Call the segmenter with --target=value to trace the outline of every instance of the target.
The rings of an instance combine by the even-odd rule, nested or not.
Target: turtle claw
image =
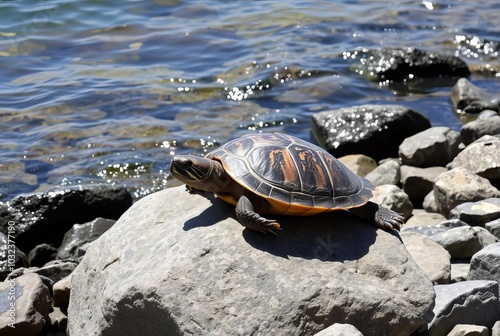
[[[401,213],[397,213],[391,210],[381,207],[375,218],[375,222],[377,226],[385,230],[393,230],[395,229],[399,231],[404,223],[405,217]]]

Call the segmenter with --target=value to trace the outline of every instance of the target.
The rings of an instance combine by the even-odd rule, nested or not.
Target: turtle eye
[[[188,159],[186,159],[179,162],[181,168],[184,169],[189,169],[192,165],[192,161]]]

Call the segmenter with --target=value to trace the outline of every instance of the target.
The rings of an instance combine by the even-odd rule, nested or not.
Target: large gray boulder
[[[396,233],[382,231],[343,211],[311,217],[278,217],[283,230],[278,236],[260,234],[244,228],[234,220],[234,208],[215,198],[187,193],[182,186],[149,195],[132,206],[109,231],[92,243],[82,261],[72,275],[68,330],[70,335],[180,335],[184,334],[229,335],[281,334],[292,335],[312,335],[336,323],[351,324],[365,335],[408,335],[424,324],[432,308],[435,295],[432,284],[410,256]]]

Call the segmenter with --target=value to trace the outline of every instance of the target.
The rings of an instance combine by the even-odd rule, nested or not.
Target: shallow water
[[[0,201],[24,192],[102,183],[128,186],[137,198],[159,189],[178,184],[167,175],[171,156],[180,153],[203,153],[220,144],[247,132],[282,131],[310,140],[310,117],[313,113],[334,108],[369,103],[395,103],[409,106],[428,116],[434,125],[446,125],[458,130],[464,118],[454,113],[449,100],[450,85],[437,83],[424,87],[407,87],[398,89],[369,81],[352,70],[354,49],[413,46],[460,57],[475,69],[500,66],[498,55],[500,48],[498,17],[500,4],[495,1],[384,1],[354,0],[332,1],[192,1],[170,0],[120,1],[48,0],[42,1],[0,1],[0,99]],[[472,83],[491,92],[499,92],[500,84],[497,70],[473,74]]]

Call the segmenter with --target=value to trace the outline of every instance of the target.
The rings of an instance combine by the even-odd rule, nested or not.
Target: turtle
[[[276,220],[267,218],[261,215],[307,216],[338,210],[347,210],[380,228],[389,231],[394,229],[399,230],[404,221],[403,215],[370,201],[375,186],[366,179],[357,175],[323,148],[296,137],[280,133],[257,133],[246,135],[228,142],[203,157],[194,155],[178,155],[173,157],[170,166],[170,171],[173,176],[187,185],[189,191],[201,190],[215,193],[222,200],[236,207],[236,217],[239,223],[248,228],[257,231],[276,234],[276,230],[281,230],[280,225]]]

